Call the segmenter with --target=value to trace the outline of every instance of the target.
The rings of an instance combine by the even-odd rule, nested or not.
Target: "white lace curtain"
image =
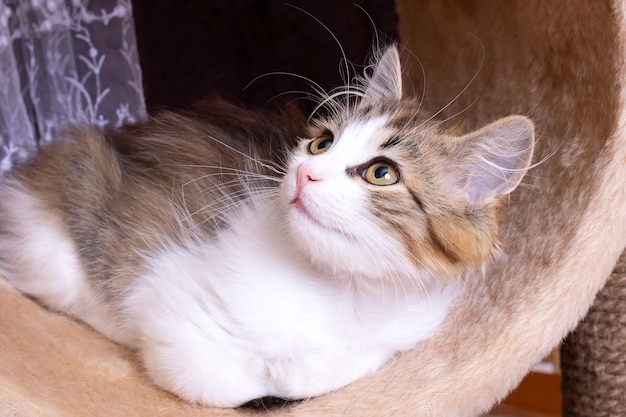
[[[1,0],[0,9],[0,173],[10,168],[14,161],[24,158],[36,149],[38,145],[52,140],[58,128],[66,124],[95,123],[103,128],[117,128],[123,124],[140,120],[146,116],[133,21],[131,0]]]

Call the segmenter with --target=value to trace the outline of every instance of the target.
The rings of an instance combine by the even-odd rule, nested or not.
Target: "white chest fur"
[[[424,288],[423,283],[381,277],[380,281],[354,276],[332,276],[319,271],[304,258],[283,235],[273,204],[261,204],[259,209],[245,209],[233,228],[223,232],[215,242],[191,243],[185,247],[173,247],[150,258],[151,272],[141,278],[129,292],[124,309],[138,337],[135,343],[142,353],[148,370],[157,383],[189,400],[225,406],[237,405],[248,400],[269,395],[288,398],[310,397],[336,389],[376,370],[396,353],[431,335],[441,323],[457,290],[451,287],[444,289],[436,283]]]

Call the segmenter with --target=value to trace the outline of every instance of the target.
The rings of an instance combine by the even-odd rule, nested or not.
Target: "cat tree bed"
[[[563,391],[564,417],[582,417],[586,416],[605,417],[626,415],[626,343],[626,252],[624,252],[605,286],[598,295],[592,307],[585,318],[566,340],[561,351],[561,360],[563,380]]]
[[[442,110],[439,117],[472,129],[511,113],[527,114],[537,124],[537,161],[543,161],[527,176],[524,186],[511,197],[509,213],[502,228],[505,242],[504,254],[482,277],[467,281],[467,291],[447,319],[444,331],[375,374],[329,395],[271,410],[270,416],[330,415],[475,416],[511,391],[531,367],[559,343],[586,313],[598,291],[602,288],[626,243],[626,120],[623,107],[626,3],[622,1],[573,1],[556,4],[541,1],[467,2],[447,0],[397,1],[402,42],[416,55],[406,52],[407,79],[423,97],[423,107],[433,113]],[[187,404],[151,385],[130,351],[111,342],[82,324],[49,312],[6,286],[0,286],[0,415],[20,416],[233,416],[262,414],[266,411],[215,409]],[[624,292],[624,279],[615,279],[607,295]],[[601,297],[593,311],[603,311],[606,301]],[[589,333],[579,332],[584,341]]]

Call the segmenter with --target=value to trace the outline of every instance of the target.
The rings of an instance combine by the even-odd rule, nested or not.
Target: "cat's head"
[[[314,120],[309,126],[309,137],[302,140],[292,156],[280,192],[286,211],[286,225],[295,242],[320,267],[342,273],[356,273],[378,278],[402,275],[431,275],[443,280],[459,274],[468,267],[482,264],[492,253],[498,242],[497,209],[505,196],[515,189],[529,168],[534,144],[534,130],[532,122],[524,116],[509,116],[473,132],[461,135],[441,130],[438,124],[420,114],[416,100],[403,98],[400,61],[397,48],[391,46],[377,59],[372,75],[363,79],[359,90],[362,97],[359,103],[334,108],[329,117]]]

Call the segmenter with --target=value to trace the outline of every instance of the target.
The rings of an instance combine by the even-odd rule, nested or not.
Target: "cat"
[[[526,116],[508,116],[471,133],[459,134],[422,115],[417,99],[404,97],[398,48],[393,45],[381,50],[372,64],[354,84],[324,98],[315,116],[308,122],[290,112],[272,116],[221,102],[202,107],[194,114],[163,112],[147,122],[105,134],[91,128],[75,128],[0,179],[0,272],[16,288],[52,309],[82,320],[112,340],[136,349],[149,377],[157,385],[190,402],[233,408],[262,397],[301,399],[322,395],[373,373],[399,353],[412,348],[438,331],[456,297],[463,291],[463,282],[477,275],[498,249],[498,215],[509,193],[519,185],[530,166],[534,143],[534,125]]]

